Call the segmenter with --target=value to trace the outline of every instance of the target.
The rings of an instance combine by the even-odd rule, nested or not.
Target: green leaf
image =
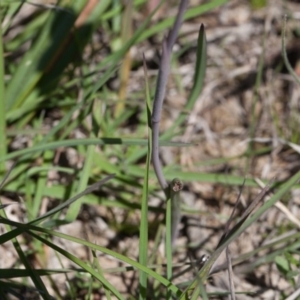
[[[287,275],[288,271],[290,271],[290,268],[288,260],[284,257],[282,256],[278,256],[275,258],[275,262],[278,269],[282,274]]]

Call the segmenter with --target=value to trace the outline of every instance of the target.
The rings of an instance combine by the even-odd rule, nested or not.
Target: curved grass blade
[[[44,283],[37,272],[36,271],[31,265],[28,259],[28,256],[26,255],[21,247],[19,242],[16,237],[11,240],[11,241],[18,255],[18,257],[25,268],[28,272],[29,276],[34,284],[37,290],[38,290],[41,297],[46,300],[53,300],[53,299],[48,292],[48,291]],[[0,212],[1,217],[6,218],[6,214],[4,210]],[[12,227],[8,224],[6,224],[6,227],[7,231],[11,231]]]
[[[30,224],[37,224],[44,220],[52,215],[53,215],[72,204],[74,202],[83,196],[92,192],[98,189],[104,184],[111,179],[115,177],[115,174],[111,174],[103,179],[88,187],[83,191],[65,202],[57,206],[49,211],[43,215],[34,220],[35,221],[30,222]]]
[[[51,242],[36,233],[30,232],[31,235],[38,240],[44,244],[49,246],[49,247],[63,255],[76,264],[85,270],[90,274],[92,275],[98,280],[108,289],[119,299],[125,299],[117,290],[116,288],[105,279],[103,275],[97,272],[91,267],[75,256],[63,249]]]
[[[127,257],[114,251],[109,249],[78,238],[74,237],[58,232],[41,227],[36,226],[29,224],[23,224],[5,219],[0,219],[0,223],[18,227],[10,232],[4,234],[0,236],[0,244],[4,243],[21,233],[24,232],[31,234],[31,231],[35,231],[57,237],[77,243],[88,247],[95,250],[102,252],[115,258],[125,263],[130,265],[134,268],[145,272],[152,277],[158,281],[163,285],[167,287],[178,297],[181,295],[181,291],[173,284],[165,278],[158,274],[154,271]]]
[[[47,218],[55,214],[74,202],[83,196],[96,190],[105,183],[116,175],[112,174],[85,189],[84,191],[71,198],[65,202],[52,209],[43,215],[36,219],[22,226],[23,230],[27,231],[26,226],[27,226],[31,224],[38,224]],[[16,228],[0,236],[0,244],[4,243],[23,233],[22,229],[18,228]],[[0,221],[1,223],[1,218]]]
[[[28,148],[12,152],[0,158],[0,162],[3,161],[19,157],[23,155],[26,155],[41,151],[56,149],[62,147],[69,147],[83,145],[142,145],[147,145],[148,141],[145,139],[137,139],[115,138],[89,138],[85,139],[72,139],[60,141],[52,142],[44,144],[39,144],[30,148]],[[186,143],[162,141],[162,146],[170,146],[175,147],[173,146],[181,147],[179,146],[185,147],[191,144]]]

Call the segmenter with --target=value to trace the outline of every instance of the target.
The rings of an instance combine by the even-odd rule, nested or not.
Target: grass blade
[[[53,299],[48,292],[46,287],[44,283],[41,279],[39,275],[31,265],[28,259],[28,258],[24,253],[16,237],[12,239],[12,241],[13,245],[17,253],[20,260],[24,266],[28,273],[31,279],[42,298],[46,300],[53,300]],[[6,227],[7,231],[11,231],[12,229],[10,225],[6,223]],[[6,218],[6,215],[4,210],[0,212],[1,216]]]
[[[148,196],[149,188],[148,190],[149,174],[149,169],[151,158],[152,149],[151,132],[151,101],[150,94],[148,77],[146,63],[144,57],[144,65],[145,87],[145,92],[148,126],[148,149],[146,162],[146,166],[144,178],[142,198],[141,211],[140,237],[139,242],[139,261],[142,265],[147,266],[148,264]],[[139,278],[140,291],[139,298],[141,300],[147,300],[147,273],[140,271]]]
[[[120,293],[118,292],[116,288],[105,279],[103,275],[97,272],[91,267],[75,256],[51,242],[36,233],[30,232],[31,235],[38,240],[44,244],[48,245],[49,247],[63,255],[82,268],[92,275],[98,280],[108,289],[119,299],[124,299]]]
[[[6,153],[7,153],[6,146],[7,145],[6,140],[6,128],[5,109],[6,101],[5,92],[5,88],[4,67],[4,60],[3,45],[2,32],[2,28],[0,28],[0,157],[5,157]],[[2,161],[0,164],[0,174],[5,172],[5,162]],[[2,24],[2,10],[0,10],[0,20]]]
[[[80,174],[80,178],[77,190],[77,194],[78,193],[83,190],[87,187],[89,176],[90,178],[91,170],[94,159],[95,146],[94,145],[90,145],[87,150],[85,162],[81,173]],[[77,201],[74,205],[70,206],[66,214],[66,221],[71,223],[71,222],[75,221],[79,213],[81,206],[82,202],[81,201]]]
[[[181,180],[177,178],[174,178],[171,183],[170,186],[170,190],[171,210],[171,226],[170,230],[171,234],[171,244],[173,248],[173,246],[178,234],[178,226],[180,222],[181,216],[181,201],[180,192],[183,188],[183,184]]]
[[[196,61],[194,77],[193,82],[193,86],[190,93],[186,104],[184,108],[185,111],[191,111],[193,108],[203,88],[205,76],[206,69],[207,53],[207,44],[204,25],[202,24],[199,31],[197,44]],[[162,136],[162,138],[170,138],[174,130],[184,122],[185,118],[185,114],[180,114],[178,118],[175,121],[172,127],[167,130]]]
[[[85,190],[82,192],[71,198],[65,202],[52,209],[43,215],[29,223],[25,224],[22,228],[26,231],[26,225],[33,224],[38,224],[47,218],[55,214],[74,202],[83,196],[96,190],[105,183],[116,175],[112,174],[98,182],[90,186]],[[10,240],[23,233],[21,228],[16,228],[0,236],[0,244],[4,243]]]
[[[148,144],[147,140],[143,139],[137,139],[115,138],[88,138],[84,139],[72,139],[47,143],[43,144],[39,144],[30,148],[15,151],[4,156],[0,158],[0,162],[11,159],[30,154],[37,152],[48,150],[55,149],[62,147],[69,147],[83,145],[146,145]],[[177,142],[162,141],[162,146],[181,146],[185,147],[190,144]]]
[[[131,259],[123,255],[104,247],[91,243],[87,241],[58,232],[44,228],[31,225],[32,224],[23,224],[16,222],[11,221],[7,219],[0,219],[0,223],[4,224],[8,224],[17,228],[11,231],[0,236],[0,244],[4,243],[14,237],[23,232],[27,232],[31,235],[31,231],[35,231],[49,235],[54,236],[77,243],[88,247],[97,251],[99,251],[111,256],[125,263],[131,265],[135,269],[143,271],[158,281],[163,285],[169,288],[178,298],[181,294],[180,290],[173,284],[168,280],[154,271]],[[10,237],[7,239],[8,235]]]

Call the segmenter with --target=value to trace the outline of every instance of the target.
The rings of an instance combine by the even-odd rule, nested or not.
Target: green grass
[[[85,291],[85,299],[92,299],[95,291],[103,293],[107,299],[149,299],[149,295],[155,295],[153,299],[198,299],[200,294],[204,300],[212,296],[205,291],[205,284],[214,263],[223,250],[254,224],[277,202],[299,188],[300,173],[296,172],[291,178],[283,181],[275,179],[271,186],[273,196],[256,210],[252,207],[246,216],[236,216],[231,227],[216,249],[209,249],[211,256],[201,270],[189,270],[194,279],[187,282],[180,278],[175,282],[178,267],[184,267],[186,262],[176,263],[172,241],[172,202],[166,199],[160,188],[151,165],[152,144],[151,135],[152,130],[151,119],[154,79],[150,75],[141,52],[124,67],[130,49],[140,49],[149,39],[154,37],[160,40],[173,25],[175,16],[152,20],[156,12],[149,13],[138,19],[138,27],[130,18],[138,16],[146,1],[133,1],[132,7],[124,10],[119,1],[100,1],[93,9],[77,18],[84,10],[86,1],[61,1],[59,7],[43,6],[24,23],[18,23],[19,13],[25,1],[1,1],[0,64],[0,162],[1,194],[12,195],[25,204],[24,222],[15,222],[7,218],[3,207],[0,223],[6,226],[6,232],[0,236],[0,246],[12,241],[17,257],[17,262],[12,268],[0,269],[0,298],[6,299],[9,295],[18,294],[22,287],[31,287],[44,299],[64,299],[58,283],[53,279],[55,274],[64,274],[69,288],[66,295],[71,299],[77,299],[77,292]],[[117,235],[138,236],[138,255],[132,258],[124,249],[99,245],[96,241],[80,238],[62,233],[59,226],[73,223],[79,219],[83,205],[102,208],[107,214],[102,216],[107,224]],[[179,74],[175,79],[180,91],[186,94],[186,103],[171,127],[160,134],[160,147],[180,147],[186,151],[195,144],[172,141],[184,131],[184,124],[188,115],[194,108],[204,86],[207,48],[204,26],[200,26],[198,40],[191,41],[191,45],[197,45],[193,80],[190,91],[184,91]],[[283,233],[277,240],[234,258],[233,264],[241,263],[252,258],[249,271],[274,261],[280,273],[293,285],[294,267],[300,267],[293,257],[299,247],[299,233],[284,235],[286,228],[282,228]],[[185,169],[177,163],[163,167],[164,175],[169,182],[177,176],[187,184],[194,182],[231,187],[259,188],[255,180],[247,171],[247,179],[233,173],[220,172],[216,173],[194,172]],[[123,79],[130,67],[144,69],[139,91],[120,90],[113,85]],[[222,157],[199,162],[197,166],[218,166],[236,159],[249,158],[254,159],[259,155],[272,153],[270,146],[257,151],[250,144],[247,151],[239,157]],[[137,272],[137,289],[129,295],[123,292],[108,279],[111,274],[121,277],[133,270]],[[227,0],[213,0],[206,4],[189,7],[183,20],[190,20],[225,4]],[[87,260],[78,257],[55,242],[54,238],[84,246],[91,255]],[[47,256],[44,247],[52,249],[60,262],[61,268],[47,268]],[[98,262],[99,254],[104,254],[121,263],[118,268],[106,268]],[[255,87],[255,94],[263,84],[262,75],[265,62],[261,59]],[[257,118],[253,104],[249,136],[255,139],[255,129]],[[201,212],[185,204],[181,206],[182,214],[200,216]],[[63,163],[64,157],[71,148],[76,163]],[[62,256],[77,267],[71,269],[63,266]],[[176,67],[180,65],[180,55],[174,55],[175,59],[172,65]],[[26,141],[18,147],[12,145],[22,138]],[[124,223],[118,224],[118,214],[124,215]],[[50,203],[45,212],[43,206],[46,197]],[[35,260],[45,262],[43,266],[36,267]],[[148,204],[155,197],[160,205]],[[167,248],[162,252],[160,246],[162,239]],[[136,26],[131,34],[125,35],[131,26]],[[52,173],[59,174],[59,178],[50,179]],[[140,222],[130,222],[136,215]],[[72,278],[79,278],[82,288]],[[285,64],[290,65],[284,52]],[[19,29],[12,35],[13,26]],[[29,247],[24,251],[23,243]],[[101,43],[96,39],[103,36]],[[11,162],[15,163],[10,171]]]

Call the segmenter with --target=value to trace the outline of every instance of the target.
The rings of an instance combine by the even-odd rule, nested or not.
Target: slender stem
[[[143,59],[145,82],[145,94],[147,110],[148,132],[148,150],[146,162],[146,168],[144,178],[141,211],[140,233],[139,252],[139,261],[142,265],[147,266],[148,264],[148,210],[148,195],[149,191],[148,187],[149,177],[149,168],[151,160],[152,145],[151,136],[151,110],[150,106],[151,102],[150,91],[148,79],[147,69],[145,57],[143,55]],[[140,287],[139,299],[143,300],[147,298],[147,280],[148,276],[147,273],[140,271],[139,276],[139,289]]]
[[[187,7],[188,1],[186,0],[181,0],[177,16],[174,25],[167,38],[165,38],[162,44],[162,54],[160,66],[158,74],[156,89],[153,106],[153,110],[151,118],[152,126],[152,160],[155,172],[159,182],[167,197],[166,222],[166,247],[167,269],[167,277],[170,281],[172,277],[172,246],[177,234],[177,228],[180,218],[180,207],[179,192],[182,188],[182,184],[180,180],[174,178],[169,190],[169,186],[164,176],[159,156],[159,126],[167,82],[170,70],[170,60],[173,46],[178,35],[179,29],[182,22],[184,13]],[[172,299],[172,294],[170,289],[168,289],[166,299]]]
[[[160,123],[162,107],[164,98],[168,75],[169,75],[170,59],[170,54],[167,49],[166,40],[163,42],[161,62],[157,82],[157,86],[154,100],[152,116],[152,141],[153,145],[152,152],[152,160],[155,172],[162,189],[164,190],[169,186],[163,174],[162,169],[161,163],[159,157],[159,123]]]
[[[172,202],[171,198],[167,198],[166,209],[166,235],[165,233],[166,238],[165,245],[165,250],[167,262],[167,278],[170,282],[172,279],[173,272],[172,247],[172,233],[171,235],[172,229]],[[172,295],[170,290],[168,288],[166,298],[167,300],[171,300],[172,299]]]
[[[180,192],[183,188],[183,184],[181,180],[177,178],[174,178],[170,186],[170,190],[171,210],[171,240],[172,246],[173,246],[178,234],[178,224],[180,223],[181,215],[181,205]]]
[[[167,193],[168,184],[163,174],[161,165],[159,157],[159,124],[161,119],[161,115],[163,103],[165,95],[166,86],[169,74],[170,68],[170,60],[173,46],[178,35],[179,29],[182,22],[184,13],[187,7],[188,1],[186,0],[181,0],[177,16],[174,25],[167,38],[164,39],[162,46],[162,54],[160,66],[158,74],[156,89],[153,106],[152,121],[152,141],[153,145],[152,154],[152,160],[155,172],[159,182],[163,190]]]
[[[233,280],[233,274],[232,265],[231,256],[228,245],[226,248],[226,255],[228,267],[228,276],[230,288],[231,300],[235,300],[236,299],[235,294],[235,290]]]
[[[182,182],[178,178],[174,178],[170,184],[169,197],[167,200],[166,219],[166,247],[167,269],[167,279],[170,280],[172,279],[172,272],[173,266],[172,259],[173,245],[175,240],[177,236],[178,229],[178,225],[180,220],[181,213],[180,212],[180,191],[182,190],[183,186]],[[166,299],[172,299],[169,289]]]
[[[3,47],[2,30],[0,26],[0,157],[4,157],[6,155],[7,151],[6,144],[7,146],[6,139],[6,123],[5,110],[6,112],[5,105],[5,94],[4,73],[4,60]],[[5,161],[1,162],[0,163],[0,173],[5,172]],[[0,19],[2,22],[2,15],[0,12]]]

